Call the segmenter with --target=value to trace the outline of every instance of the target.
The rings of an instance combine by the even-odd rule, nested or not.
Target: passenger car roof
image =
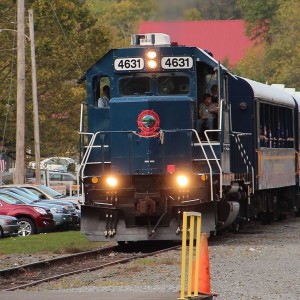
[[[257,98],[271,102],[277,104],[281,104],[286,105],[291,107],[295,107],[295,103],[293,97],[289,94],[283,90],[275,87],[273,86],[266,85],[252,80],[241,77],[238,78],[240,78],[248,83],[251,87],[253,91],[255,99],[256,98]]]

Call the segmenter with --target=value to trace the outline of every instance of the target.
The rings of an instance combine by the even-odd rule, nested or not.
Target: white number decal
[[[162,68],[165,69],[189,69],[193,67],[193,61],[192,57],[163,57],[161,63]]]
[[[144,67],[144,60],[141,58],[119,58],[121,59],[116,59],[114,62],[114,66],[115,70],[120,71],[140,70],[142,70]]]

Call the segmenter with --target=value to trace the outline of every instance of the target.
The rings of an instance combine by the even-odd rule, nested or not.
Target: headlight
[[[115,177],[111,176],[106,179],[106,183],[111,187],[115,187],[118,183],[117,179]]]
[[[35,210],[39,213],[43,215],[47,215],[47,213],[45,209],[38,207],[34,207]]]
[[[155,69],[157,66],[157,62],[154,60],[149,60],[147,63],[148,67],[151,69]]]
[[[188,178],[184,175],[178,175],[176,179],[178,184],[180,187],[184,187],[187,186],[188,182],[189,182]]]
[[[155,51],[148,51],[147,53],[147,57],[150,59],[152,59],[156,58],[157,54]]]
[[[50,209],[52,213],[57,213],[61,214],[64,213],[64,209],[62,208],[52,208]]]

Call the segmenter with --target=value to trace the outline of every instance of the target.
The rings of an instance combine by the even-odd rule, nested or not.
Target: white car
[[[77,164],[76,161],[71,158],[65,157],[51,157],[45,159],[40,162],[40,166],[41,170],[47,170],[61,172],[66,172],[68,171],[68,167],[72,164],[74,164],[75,167],[74,172]],[[30,162],[29,165],[30,168],[35,169],[36,165],[35,166],[35,162]]]

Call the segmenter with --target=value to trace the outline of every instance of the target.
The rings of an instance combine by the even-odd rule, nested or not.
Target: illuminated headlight
[[[147,57],[150,59],[152,59],[156,58],[157,54],[155,51],[148,51],[147,53]]]
[[[149,60],[147,63],[148,67],[152,69],[155,69],[157,66],[157,62],[154,60]]]
[[[184,175],[180,175],[178,176],[177,177],[177,182],[180,187],[184,187],[187,186],[188,182],[188,178]]]
[[[43,208],[38,207],[34,207],[35,210],[42,215],[47,215],[46,209],[45,211]]]
[[[117,179],[114,177],[111,176],[106,179],[106,183],[111,187],[115,187],[118,183]]]

